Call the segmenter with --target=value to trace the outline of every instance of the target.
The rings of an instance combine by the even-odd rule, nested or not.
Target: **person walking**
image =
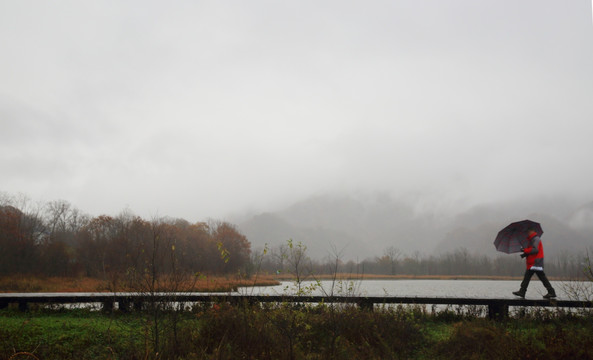
[[[524,298],[529,283],[533,275],[536,274],[548,292],[543,297],[547,299],[555,298],[556,294],[554,289],[546,276],[544,272],[544,253],[542,241],[535,231],[529,230],[527,238],[529,247],[522,248],[521,258],[526,258],[526,269],[523,280],[520,286],[520,290],[512,293],[515,295]]]

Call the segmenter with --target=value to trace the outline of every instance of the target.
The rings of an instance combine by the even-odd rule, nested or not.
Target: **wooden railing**
[[[128,293],[25,293],[17,294],[5,293],[0,295],[0,309],[5,308],[10,304],[17,304],[20,310],[27,311],[30,304],[72,304],[101,303],[104,310],[110,311],[114,309],[116,302],[120,311],[129,311],[133,309],[142,309],[146,303],[169,302],[181,304],[186,303],[220,303],[224,302],[235,303],[298,303],[355,304],[362,309],[371,310],[377,305],[386,304],[422,304],[472,306],[487,306],[489,318],[503,318],[508,316],[509,306],[522,307],[582,308],[593,308],[593,302],[587,301],[554,299],[550,300],[542,299],[466,298],[450,297],[434,297],[362,296],[316,296],[254,295],[208,294],[176,293],[162,293],[150,294]]]

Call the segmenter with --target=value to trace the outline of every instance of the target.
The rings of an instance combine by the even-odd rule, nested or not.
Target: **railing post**
[[[373,311],[374,307],[374,303],[372,300],[365,298],[360,298],[359,302],[358,300],[358,305],[361,310],[369,311]]]
[[[25,301],[19,301],[18,304],[19,310],[24,312],[28,311],[28,303]]]
[[[488,304],[488,315],[490,319],[499,320],[501,320],[508,317],[508,311],[509,305],[504,302],[496,301],[494,301]]]
[[[129,312],[130,310],[130,303],[129,299],[119,299],[118,303],[118,307],[120,311],[125,312]]]
[[[110,300],[105,300],[103,303],[102,311],[109,312],[113,311],[114,307],[114,302],[111,298]]]

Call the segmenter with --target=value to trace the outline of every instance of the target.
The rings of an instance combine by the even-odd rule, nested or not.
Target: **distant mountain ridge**
[[[492,244],[498,231],[512,221],[528,218],[542,223],[545,233],[543,237],[547,256],[562,252],[581,252],[593,246],[593,227],[588,220],[593,218],[593,202],[584,205],[551,199],[524,201],[513,203],[479,205],[455,214],[438,214],[434,212],[416,210],[412,204],[383,194],[368,196],[357,196],[345,194],[331,194],[311,197],[276,211],[257,214],[245,217],[236,221],[239,230],[248,237],[254,249],[261,248],[266,244],[270,247],[276,247],[291,239],[306,245],[310,256],[319,259],[339,251],[344,260],[361,260],[382,255],[386,248],[393,246],[408,254],[437,255],[463,248],[474,254],[497,255]]]

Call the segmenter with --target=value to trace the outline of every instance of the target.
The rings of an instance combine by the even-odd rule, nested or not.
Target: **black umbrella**
[[[528,233],[531,229],[536,232],[538,236],[542,236],[543,231],[539,223],[529,220],[525,220],[512,223],[500,231],[495,239],[494,244],[497,250],[508,254],[513,253],[520,252],[522,248],[527,247],[527,239]]]

